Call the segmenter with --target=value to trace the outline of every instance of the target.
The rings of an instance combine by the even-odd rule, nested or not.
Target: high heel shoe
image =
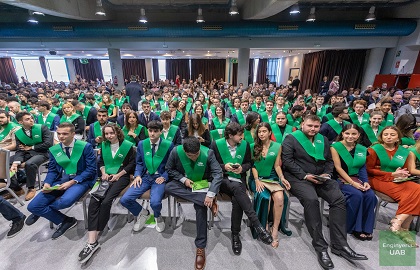
[[[274,237],[273,234],[273,227],[271,227],[270,233],[271,231],[271,235],[273,238],[273,242],[272,240],[271,246],[275,249],[277,249],[279,245],[279,243],[278,234],[277,237]]]
[[[394,217],[394,219],[393,217],[389,223],[389,229],[396,234],[400,234],[399,233],[401,230],[401,226],[404,221],[396,217]]]

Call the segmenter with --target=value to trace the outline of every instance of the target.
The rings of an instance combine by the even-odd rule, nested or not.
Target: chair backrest
[[[10,179],[10,151],[0,148],[0,179],[6,179],[8,183]]]

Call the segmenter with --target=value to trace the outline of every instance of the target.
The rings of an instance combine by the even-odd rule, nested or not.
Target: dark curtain
[[[238,76],[238,63],[233,63],[232,79],[232,85],[237,86],[238,86],[237,80]]]
[[[137,76],[138,75],[140,79],[140,81],[143,81],[143,79],[146,79],[146,70],[145,59],[122,59],[122,63],[123,75],[125,79],[129,79],[130,80],[131,75]]]
[[[160,74],[159,76],[159,70],[158,59],[152,59],[153,73],[153,77],[155,82],[158,82],[160,78],[159,79]]]
[[[101,80],[103,80],[104,79],[100,60],[96,59],[88,59],[88,63],[84,64],[80,63],[79,59],[73,59],[73,63],[75,68],[76,74],[80,75],[81,78],[86,80],[89,81],[91,80],[96,81],[97,78]]]
[[[167,59],[166,62],[166,78],[175,82],[176,76],[177,75],[181,76],[180,77],[180,82],[184,78],[187,82],[190,78],[190,72],[189,59]]]
[[[46,62],[45,57],[41,56],[42,57],[39,57],[40,66],[41,66],[42,73],[46,81],[48,78],[47,70],[46,66]]]
[[[191,62],[191,79],[195,80],[196,79],[198,78],[199,74],[202,74],[202,80],[203,82],[210,81],[214,79],[218,80],[225,77],[226,64],[226,60],[224,59],[192,59]]]
[[[319,92],[319,86],[323,76],[328,76],[330,82],[335,75],[340,76],[340,93],[343,89],[347,89],[351,87],[360,88],[362,80],[365,61],[367,50],[347,50],[335,51],[329,50],[331,51],[324,51],[316,52],[304,55],[301,73],[301,83],[300,90],[310,89],[314,92]]]
[[[249,62],[249,70],[248,85],[253,84],[254,70],[254,59],[250,59]]]
[[[277,79],[277,75],[278,65],[279,59],[277,58],[273,59],[268,59],[267,68],[267,74],[266,74],[271,83],[276,84]]]
[[[267,71],[267,67],[268,59],[259,59],[257,73],[256,82],[260,84],[266,83],[265,82]]]
[[[10,58],[0,58],[0,81],[7,83],[13,83],[18,84],[18,77],[16,73],[16,71],[13,64],[13,60]]]

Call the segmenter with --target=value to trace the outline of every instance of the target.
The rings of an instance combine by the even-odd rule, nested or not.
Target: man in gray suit
[[[131,82],[126,85],[126,95],[129,97],[130,101],[129,103],[134,111],[138,111],[138,104],[144,94],[144,92],[142,88],[142,85],[136,81],[136,76],[132,75],[131,76],[130,81]]]

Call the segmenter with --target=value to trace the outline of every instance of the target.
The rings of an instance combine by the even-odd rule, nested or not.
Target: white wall
[[[278,82],[280,82],[280,84],[286,85],[288,78],[289,78],[290,68],[301,68],[303,59],[303,54],[293,56],[281,58],[279,64],[279,77]],[[301,70],[300,70],[300,76],[301,74]]]

